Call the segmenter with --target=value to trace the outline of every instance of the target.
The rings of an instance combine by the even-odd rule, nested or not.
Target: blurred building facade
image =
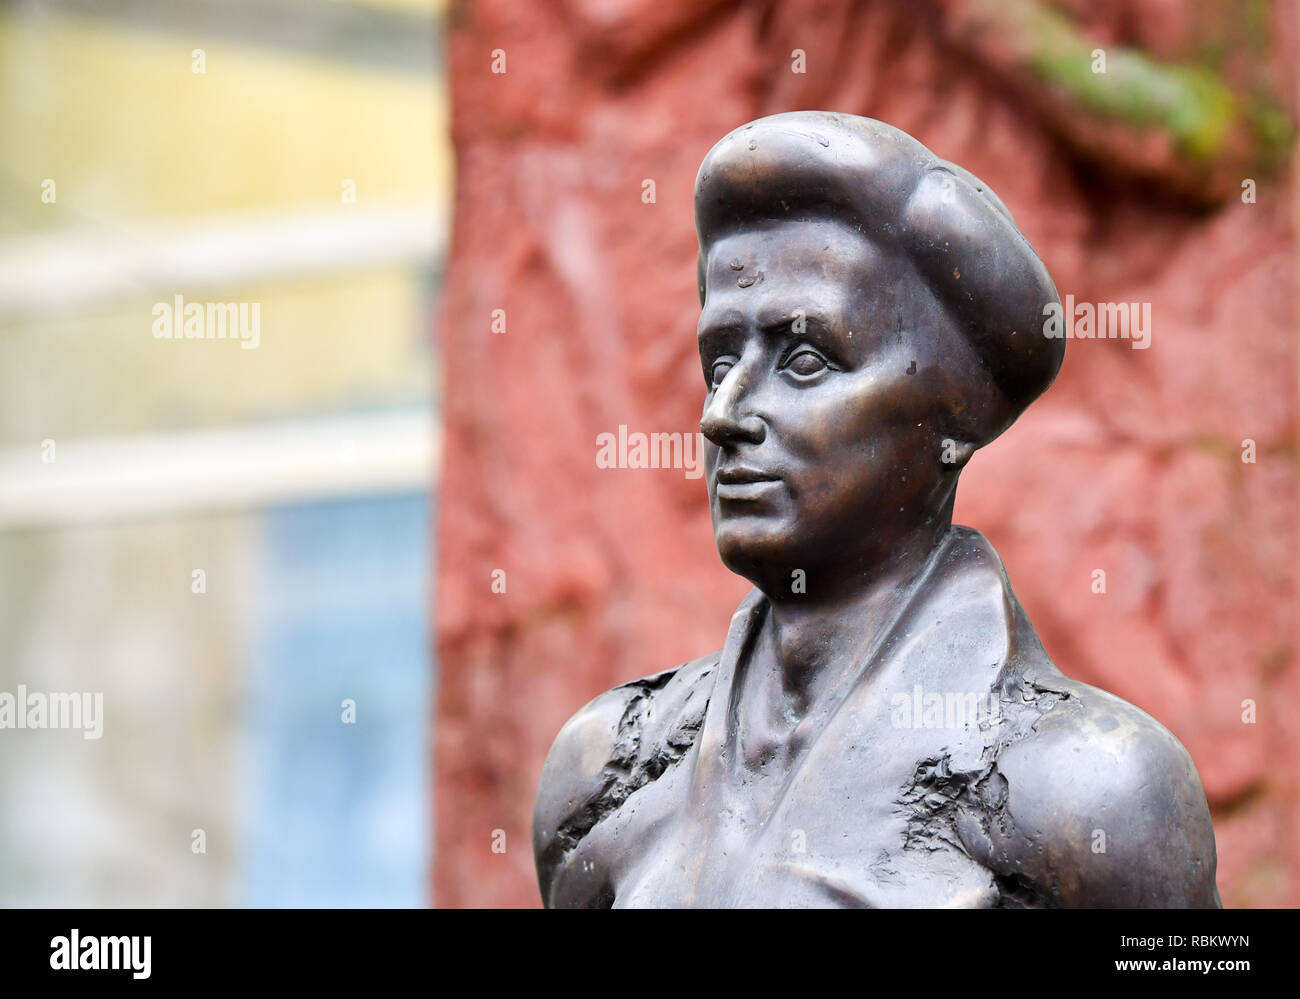
[[[440,35],[441,5],[431,0],[67,1],[0,3],[0,691],[101,691],[104,733],[93,741],[67,731],[0,731],[0,905],[426,905],[431,843],[429,731],[433,676],[428,646],[429,530],[439,443],[436,424],[438,369],[428,341],[451,189]],[[256,327],[182,338],[185,303],[256,306]],[[175,339],[156,335],[180,295]]]

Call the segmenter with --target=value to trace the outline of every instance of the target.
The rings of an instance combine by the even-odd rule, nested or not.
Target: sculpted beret
[[[1065,339],[1044,336],[1044,307],[1060,298],[1040,258],[1021,234],[1006,207],[986,185],[964,169],[943,160],[903,131],[869,118],[823,111],[798,111],[765,117],[734,130],[712,147],[700,167],[695,186],[695,215],[700,244],[699,276],[701,301],[704,297],[705,258],[712,242],[739,231],[785,221],[834,219],[850,224],[881,246],[894,246],[907,256],[979,358],[1003,401],[994,437],[1051,384],[1064,358]]]

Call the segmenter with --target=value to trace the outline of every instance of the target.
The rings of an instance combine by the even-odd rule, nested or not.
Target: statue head
[[[724,563],[769,593],[788,592],[793,569],[828,584],[872,574],[902,552],[933,545],[949,525],[958,476],[974,451],[996,438],[1050,385],[1063,359],[1064,340],[1044,336],[1044,307],[1060,301],[1049,275],[999,199],[968,171],[939,159],[909,135],[875,120],[827,112],[793,112],[760,119],[726,135],[704,158],[695,186],[700,298],[699,346],[707,392],[702,422],[714,533]]]

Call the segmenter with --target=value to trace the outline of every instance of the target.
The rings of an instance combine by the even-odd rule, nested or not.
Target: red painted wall
[[[1123,340],[1071,342],[1058,383],[1005,436],[973,459],[958,492],[957,521],[983,530],[1004,557],[1013,585],[1060,668],[1142,706],[1181,738],[1199,768],[1215,815],[1221,892],[1227,906],[1300,904],[1299,678],[1294,645],[1296,574],[1296,250],[1292,163],[1261,167],[1261,133],[1238,123],[1202,163],[1159,125],[1125,123],[1042,68],[1043,33],[1033,3],[1012,2],[991,22],[974,3],[825,0],[761,3],[637,0],[631,3],[478,1],[453,5],[447,16],[458,179],[453,244],[438,329],[445,374],[445,467],[440,491],[436,623],[440,674],[437,709],[435,903],[445,906],[538,905],[529,838],[530,807],[543,757],[562,722],[597,692],[718,648],[746,584],[722,569],[712,543],[704,483],[677,470],[598,470],[595,438],[604,431],[695,432],[704,393],[693,336],[698,311],[691,187],[703,153],[729,129],[768,112],[821,107],[868,115],[894,124],[992,184],[1046,262],[1061,292],[1082,301],[1151,302],[1153,337],[1144,351]],[[1075,38],[1110,53],[1113,87],[1131,87],[1122,50],[1137,47],[1169,63],[1194,59],[1211,37],[1228,46],[1217,73],[1236,93],[1265,93],[1295,120],[1296,8],[1279,3],[1263,33],[1250,34],[1231,4],[1199,5],[1198,21],[1171,3],[1065,4]],[[1243,203],[1237,188],[1246,176],[1257,181],[1256,203]],[[1243,439],[1255,440],[1257,461],[1242,462]],[[1093,570],[1106,571],[1106,593],[1093,593]],[[1242,722],[1244,699],[1255,701],[1255,723]],[[803,49],[806,73],[792,72],[794,49]],[[493,593],[493,570],[504,570],[505,593]],[[504,310],[505,333],[492,332],[494,310]],[[493,73],[494,50],[504,50],[505,73]]]

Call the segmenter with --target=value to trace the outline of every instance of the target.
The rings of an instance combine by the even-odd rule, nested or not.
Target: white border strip
[[[431,489],[441,461],[441,440],[430,413],[406,411],[394,414],[372,414],[128,438],[55,441],[55,462],[42,463],[42,442],[0,453],[0,529],[85,525],[127,520],[167,518],[218,510],[257,508],[267,505]]]
[[[340,203],[279,214],[182,224],[166,228],[133,228],[81,227],[0,239],[0,319],[76,311],[98,301],[143,293],[170,300],[173,294],[259,283],[278,279],[397,264],[434,264],[442,258],[447,242],[447,215],[431,201],[369,205]]]

